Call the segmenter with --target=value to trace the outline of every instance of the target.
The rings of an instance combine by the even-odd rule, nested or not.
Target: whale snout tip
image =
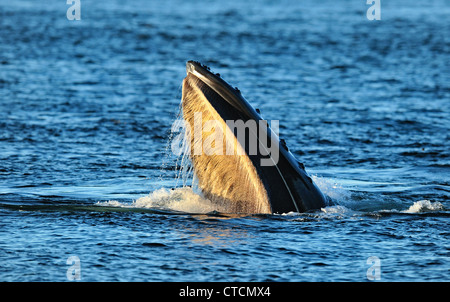
[[[192,73],[192,71],[195,69],[194,65],[194,61],[187,61],[186,66],[186,72],[187,74]]]
[[[199,61],[189,60],[186,64],[186,72],[187,74],[192,73],[194,73],[194,71],[201,72],[210,71],[210,68],[204,64],[200,63]]]

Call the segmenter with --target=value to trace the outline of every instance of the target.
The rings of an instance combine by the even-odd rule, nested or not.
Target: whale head
[[[322,208],[328,201],[304,169],[303,164],[299,163],[288,150],[283,140],[277,137],[278,121],[271,121],[271,128],[268,121],[263,120],[259,112],[252,107],[237,88],[232,87],[217,74],[211,72],[207,66],[195,61],[188,61],[186,65],[186,76],[183,81],[182,98],[183,117],[186,122],[191,163],[198,181],[198,185],[205,197],[218,205],[228,213],[271,213],[302,212]]]

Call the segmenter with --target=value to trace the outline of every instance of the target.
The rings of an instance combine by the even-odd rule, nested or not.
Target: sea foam
[[[439,202],[432,202],[429,200],[419,200],[421,201],[414,202],[414,204],[410,206],[407,210],[403,211],[405,213],[420,213],[424,212],[437,211],[444,210],[444,206]]]
[[[141,197],[130,203],[117,201],[118,200],[112,200],[104,202],[98,202],[97,205],[104,206],[132,208],[138,208],[157,209],[178,211],[190,213],[206,213],[214,211],[220,211],[221,209],[210,201],[202,196],[201,194],[196,192],[190,187],[180,187],[182,188],[169,189],[161,188],[150,193],[149,195]]]

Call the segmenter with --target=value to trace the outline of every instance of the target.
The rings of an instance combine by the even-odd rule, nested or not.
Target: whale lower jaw
[[[238,90],[232,87],[217,75],[210,72],[208,68],[197,62],[189,61],[186,66],[187,75],[183,81],[182,98],[183,117],[189,129],[186,133],[190,146],[190,157],[195,174],[198,180],[198,185],[205,197],[230,213],[270,213],[303,212],[320,208],[326,206],[326,199],[308,175],[274,133],[260,116],[242,96]],[[241,135],[239,125],[243,127],[245,135]]]

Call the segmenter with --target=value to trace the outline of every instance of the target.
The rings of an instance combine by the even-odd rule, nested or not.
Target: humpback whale
[[[183,118],[189,129],[186,133],[190,151],[190,158],[199,188],[205,197],[230,213],[268,214],[294,212],[304,212],[322,208],[328,204],[328,199],[319,189],[305,170],[304,165],[296,160],[285,144],[261,117],[259,110],[255,110],[243,96],[239,90],[229,84],[218,74],[213,73],[207,66],[195,61],[188,61],[186,65],[186,76],[183,81],[181,106]]]

